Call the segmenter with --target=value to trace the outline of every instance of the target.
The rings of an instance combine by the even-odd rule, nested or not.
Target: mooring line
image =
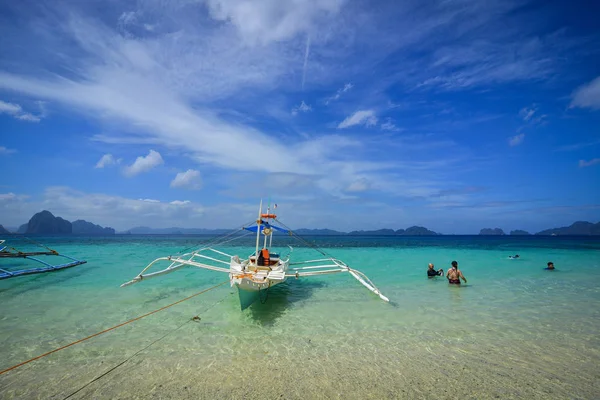
[[[222,282],[217,285],[201,291],[185,298],[173,303],[127,321],[102,331],[78,340],[76,341],[45,353],[13,366],[4,370],[0,371],[0,375],[39,359],[59,351],[90,339],[130,323],[141,319],[190,299],[199,295],[205,293],[229,282],[227,279],[226,281]]]
[[[199,315],[191,318],[172,330],[167,333],[136,352],[124,360],[95,378],[90,381],[81,387],[64,398],[63,400],[66,400],[70,398],[93,383],[99,380],[110,373],[130,360],[142,352],[146,350],[169,335],[175,332],[190,322],[195,321],[200,321]],[[207,308],[203,312],[205,313],[224,300],[226,296],[225,296]]]

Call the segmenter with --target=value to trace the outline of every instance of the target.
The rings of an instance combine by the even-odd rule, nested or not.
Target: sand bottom
[[[573,347],[569,344],[546,346],[543,341],[513,343],[501,340],[483,345],[476,342],[424,336],[422,341],[404,338],[397,332],[367,332],[363,335],[347,334],[295,337],[289,345],[270,346],[269,341],[280,342],[280,338],[266,336],[236,343],[229,337],[213,338],[225,346],[217,353],[212,349],[195,349],[181,344],[182,337],[201,333],[200,324],[188,324],[77,393],[72,398],[167,399],[210,399],[221,398],[244,399],[318,399],[417,398],[440,399],[460,398],[593,399],[600,394],[600,354],[595,346],[588,349]],[[145,347],[145,343],[132,343],[131,350],[92,357],[84,351],[61,360],[50,357],[0,377],[2,399],[63,399],[121,362],[140,348]]]

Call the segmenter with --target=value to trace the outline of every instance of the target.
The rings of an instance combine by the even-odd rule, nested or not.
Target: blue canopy
[[[266,222],[263,222],[260,226],[260,232],[261,232],[266,228],[270,228],[278,231],[284,233],[288,234],[291,232],[290,231],[270,224]],[[259,226],[255,225],[256,226],[246,227],[244,229],[249,231],[256,232]]]

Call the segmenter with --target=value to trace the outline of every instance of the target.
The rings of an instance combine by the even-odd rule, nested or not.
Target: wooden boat
[[[6,279],[25,275],[42,273],[56,271],[77,266],[86,263],[86,261],[80,260],[61,254],[54,250],[27,238],[22,238],[36,245],[46,249],[46,251],[22,251],[6,244],[6,240],[0,240],[0,259],[24,259],[33,261],[42,264],[42,267],[14,270],[10,270],[5,267],[0,269],[0,279]],[[71,261],[61,264],[52,264],[44,260],[45,256],[51,256],[64,258]]]
[[[276,215],[270,212],[270,207],[263,214],[261,201],[257,220],[249,225],[234,231],[217,240],[209,246],[175,256],[169,256],[157,258],[149,264],[133,279],[121,285],[123,287],[151,278],[170,273],[184,267],[196,267],[229,274],[230,285],[237,287],[242,310],[252,304],[271,288],[285,281],[289,278],[297,278],[339,273],[348,273],[360,282],[365,287],[385,301],[389,301],[369,279],[366,275],[359,271],[350,267],[342,261],[329,256],[321,250],[315,247],[315,249],[326,257],[307,261],[291,262],[292,247],[288,246],[290,250],[287,254],[283,256],[272,251],[273,233],[278,232],[303,240],[290,230],[282,226]],[[241,258],[237,255],[232,255],[214,248],[220,244],[227,243],[245,236],[242,232],[256,234],[255,251],[247,257]],[[168,267],[155,272],[148,272],[156,263],[169,263]],[[303,241],[310,246],[314,247],[309,242]]]

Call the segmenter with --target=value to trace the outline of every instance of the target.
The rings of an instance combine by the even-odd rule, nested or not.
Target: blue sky
[[[79,218],[123,230],[135,226],[228,228],[253,220],[260,197],[278,202],[278,214],[289,226],[343,230],[393,228],[421,225],[442,233],[476,233],[485,226],[536,231],[581,220],[600,221],[600,30],[597,23],[600,3],[569,1],[387,1],[299,0],[294,2],[233,0],[43,1],[0,2],[0,169],[4,175],[0,187],[0,224],[17,227],[43,208],[72,221]]]

